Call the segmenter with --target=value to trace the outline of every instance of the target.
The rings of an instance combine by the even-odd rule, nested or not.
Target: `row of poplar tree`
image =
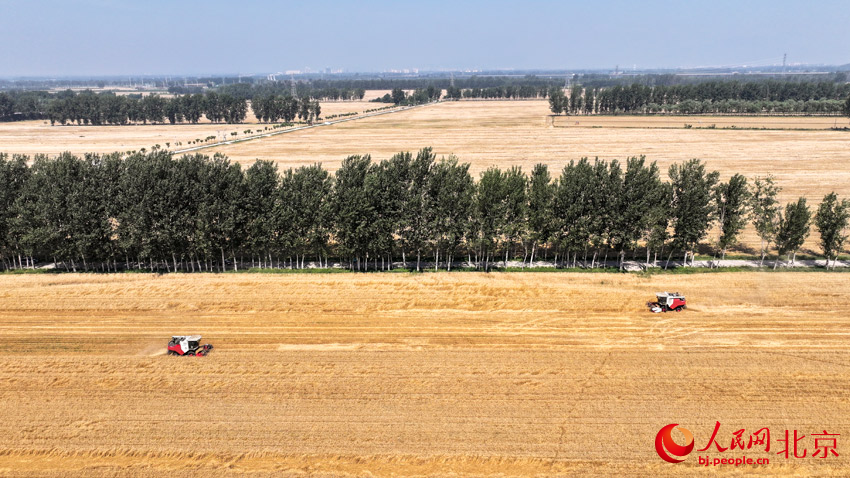
[[[771,92],[770,83],[706,82],[692,85],[650,86],[635,83],[629,86],[597,87],[584,87],[577,84],[568,89],[552,88],[549,93],[550,110],[556,114],[653,114],[662,113],[685,114],[762,114],[766,113],[841,114],[850,102],[850,84],[820,83],[802,82],[798,83],[776,82]]]
[[[172,123],[197,123],[204,117],[213,122],[240,123],[245,121],[249,108],[249,101],[230,94],[214,92],[180,95],[169,98],[154,94],[141,97],[116,95],[112,93],[95,93],[91,91],[75,92],[68,90],[57,94],[45,102],[40,113],[21,115],[21,119],[45,118],[50,120],[51,124],[110,125]],[[260,121],[274,122],[282,119],[290,123],[297,117],[307,121],[318,119],[321,111],[319,101],[307,97],[299,98],[288,96],[256,96],[250,106]],[[11,106],[0,112],[0,118],[12,118],[15,109]],[[0,92],[0,104],[4,94]]]
[[[76,123],[82,125],[122,125],[134,123],[163,123],[167,121],[172,124],[187,122],[198,123],[203,115],[212,122],[242,123],[245,119],[248,111],[248,105],[246,101],[227,94],[210,93],[185,95],[168,98],[153,94],[139,98],[135,97],[87,91],[76,93],[69,91],[59,95],[47,107],[47,117],[52,124]]]
[[[762,258],[772,244],[779,254],[793,255],[803,245],[813,221],[820,233],[824,256],[834,259],[843,246],[850,204],[828,194],[813,217],[803,197],[781,210],[772,178],[758,178],[752,185],[740,174],[723,183],[697,159],[671,165],[668,182],[662,181],[657,165],[637,156],[624,162],[582,159],[570,162],[554,179],[545,164],[537,164],[528,176],[519,168],[485,170],[475,182],[466,165],[451,157],[438,160],[429,147],[414,154],[404,152],[376,163],[367,156],[348,156],[333,175],[318,165],[278,171],[274,162],[258,161],[246,169],[222,156],[186,155],[175,159],[169,152],[76,156],[66,153],[55,158],[0,155],[0,258],[5,269],[52,263],[63,269],[114,271],[132,269],[179,271],[235,270],[250,264],[255,267],[303,267],[308,259],[326,268],[332,258],[356,270],[389,269],[400,257],[405,266],[420,271],[424,258],[448,270],[459,259],[485,270],[514,258],[531,265],[542,255],[560,266],[594,267],[607,264],[609,250],[622,266],[627,252],[645,248],[646,262],[668,259],[678,250],[686,263],[716,223],[720,234],[711,240],[721,254],[735,243],[742,229],[751,219],[763,240]]]

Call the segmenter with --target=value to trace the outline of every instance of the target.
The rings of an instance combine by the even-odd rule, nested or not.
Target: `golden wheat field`
[[[844,273],[746,273],[641,276],[616,274],[536,273],[217,275],[0,275],[0,476],[243,476],[401,477],[542,476],[772,475],[847,476],[850,472],[850,386],[846,378],[850,362],[850,290]],[[728,446],[736,429],[771,428],[771,452],[746,450],[747,457],[770,457],[770,465],[703,469],[696,455],[739,458],[740,452],[696,452],[706,444],[717,420],[722,424],[717,440]],[[837,457],[813,458],[814,442],[806,441],[809,456],[799,459],[779,457],[783,430],[838,433]],[[694,432],[696,448],[683,464],[667,464],[656,455],[653,442],[660,427],[676,422]],[[163,355],[169,335],[199,333],[216,348],[203,359]],[[688,295],[689,309],[682,313],[650,314],[643,305],[658,290],[679,290]]]
[[[554,127],[548,124],[549,113],[547,101],[463,101],[442,103],[421,108],[279,136],[214,148],[206,151],[226,153],[233,160],[249,163],[257,159],[273,160],[285,167],[321,162],[328,169],[335,170],[346,156],[353,154],[370,154],[377,160],[388,158],[394,153],[432,146],[438,155],[456,154],[462,162],[468,162],[475,177],[486,168],[520,166],[528,172],[538,162],[547,163],[556,175],[569,161],[583,157],[624,160],[631,156],[646,155],[649,160],[658,162],[665,174],[670,164],[692,158],[704,159],[710,168],[720,171],[724,180],[736,172],[751,177],[774,174],[783,188],[782,199],[787,200],[803,195],[814,201],[831,191],[850,195],[850,132],[828,130],[837,119],[813,117],[583,117],[557,118]],[[697,129],[712,124],[720,128],[733,125],[750,128],[800,128],[760,130]],[[685,123],[696,126],[685,130]],[[846,119],[837,120],[846,125]]]

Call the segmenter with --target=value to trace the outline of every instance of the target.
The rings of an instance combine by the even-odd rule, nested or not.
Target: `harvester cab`
[[[680,312],[686,308],[686,298],[681,294],[677,292],[673,293],[665,292],[656,292],[657,302],[648,302],[647,305],[653,313],[658,313],[672,311]]]
[[[167,351],[168,355],[178,355],[183,356],[187,355],[194,356],[206,356],[213,347],[212,345],[208,344],[200,345],[201,335],[194,335],[192,336],[172,336],[171,340],[169,341]]]

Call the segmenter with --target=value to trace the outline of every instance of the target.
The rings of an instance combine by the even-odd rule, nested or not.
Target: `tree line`
[[[203,116],[212,122],[241,123],[245,121],[249,108],[247,101],[226,93],[210,92],[203,94],[190,94],[168,98],[154,94],[141,97],[116,95],[112,93],[95,93],[88,90],[78,93],[68,90],[59,93],[30,112],[17,118],[4,106],[4,94],[0,93],[0,114],[0,119],[49,119],[51,124],[108,125],[179,123],[198,123]],[[282,119],[288,123],[297,118],[310,122],[320,118],[321,108],[318,100],[307,98],[297,98],[288,96],[256,96],[250,106],[257,118],[263,122],[275,122]]]
[[[284,95],[268,95],[264,96],[256,96],[252,99],[251,106],[254,114],[260,122],[275,122],[282,120],[288,123],[293,121],[297,118],[310,123],[321,118],[321,107],[319,101],[308,98],[300,98]]]
[[[226,94],[220,94],[215,92],[177,96],[168,98],[153,94],[142,97],[124,96],[111,93],[97,93],[86,91],[78,93],[69,90],[59,93],[48,105],[46,115],[52,124],[115,125],[158,123],[198,123],[203,115],[212,122],[243,123],[249,110],[247,102]]]
[[[723,183],[697,159],[670,166],[668,182],[661,179],[657,164],[637,156],[622,162],[584,159],[569,162],[554,178],[545,164],[536,164],[529,176],[518,167],[505,170],[490,167],[475,182],[467,165],[452,157],[438,159],[429,147],[414,154],[403,152],[376,163],[368,156],[349,156],[333,175],[319,165],[281,171],[271,161],[258,161],[246,169],[222,156],[187,155],[177,158],[166,152],[75,156],[67,152],[55,158],[0,155],[0,259],[5,269],[24,268],[51,262],[66,270],[224,271],[250,263],[255,268],[303,267],[308,258],[327,268],[332,257],[354,270],[387,270],[400,258],[406,268],[421,270],[423,257],[448,270],[456,260],[464,260],[482,271],[518,258],[524,267],[542,256],[562,267],[598,267],[612,252],[622,266],[630,250],[634,258],[641,248],[647,263],[667,262],[677,250],[686,264],[707,238],[721,258],[750,221],[762,239],[762,260],[770,247],[792,260],[814,225],[818,229],[828,265],[844,249],[850,202],[829,193],[813,215],[804,197],[781,208],[776,198],[779,191],[770,176],[750,182],[739,174]],[[707,237],[715,223],[719,232],[716,238]]]
[[[447,99],[549,98],[551,112],[558,114],[783,114],[850,115],[850,84],[805,81],[795,82],[769,80],[757,82],[715,81],[676,85],[645,85],[637,83],[607,87],[582,86],[577,83],[567,90],[552,86],[550,81],[538,81],[533,77],[498,86],[470,87],[445,85]],[[73,123],[95,125],[109,124],[164,123],[198,122],[203,115],[215,122],[242,123],[247,116],[248,102],[258,100],[266,104],[258,116],[273,118],[291,118],[292,103],[299,102],[296,117],[312,111],[312,116],[318,119],[317,105],[302,106],[304,102],[316,102],[322,99],[364,99],[364,89],[316,88],[313,83],[297,82],[295,96],[291,96],[291,85],[287,81],[261,84],[236,83],[205,93],[193,93],[167,98],[156,95],[133,95],[121,96],[108,92],[103,93],[63,91],[54,94],[43,91],[22,91],[0,92],[0,122],[47,118],[54,124]],[[419,104],[440,99],[443,88],[438,80],[405,95],[400,87],[393,88],[393,92],[373,101],[399,104]]]
[[[550,108],[554,114],[615,114],[619,113],[634,114],[705,114],[709,113],[732,114],[784,113],[811,114],[842,114],[845,102],[850,96],[850,84],[839,84],[828,82],[800,82],[796,83],[767,81],[755,83],[728,81],[715,81],[692,84],[665,86],[650,86],[633,83],[628,86],[616,85],[612,87],[586,87],[576,84],[566,91],[560,88],[554,88],[549,92]]]
[[[442,96],[442,91],[432,85],[425,88],[415,89],[411,94],[407,94],[403,89],[396,88],[382,97],[370,100],[374,102],[387,103],[392,103],[396,105],[409,106],[422,104],[439,100]]]
[[[292,96],[292,81],[276,81],[256,84],[240,83],[220,86],[214,90],[223,94],[228,94],[241,99],[252,100],[256,97],[269,96]],[[301,99],[332,100],[363,100],[366,90],[362,88],[349,88],[332,86],[318,87],[313,82],[299,81],[295,83],[295,97]]]
[[[505,86],[480,88],[468,88],[460,90],[462,98],[475,99],[525,99],[546,98],[551,88],[543,86],[520,85],[518,86],[509,85]]]

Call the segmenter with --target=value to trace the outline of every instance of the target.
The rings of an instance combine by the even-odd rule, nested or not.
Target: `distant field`
[[[753,273],[641,276],[614,274],[505,274],[164,275],[0,275],[0,476],[165,476],[190,472],[205,476],[440,477],[503,476],[680,476],[706,473],[696,462],[717,421],[722,423],[718,441],[728,447],[734,430],[771,428],[771,448],[708,454],[717,457],[770,457],[770,466],[713,469],[739,475],[847,476],[850,471],[846,437],[850,436],[850,331],[850,294],[845,273]],[[695,434],[695,450],[682,465],[665,464],[653,451],[656,431],[669,423],[679,423]],[[205,359],[164,356],[170,334],[200,333],[216,347]],[[690,306],[685,312],[653,315],[643,305],[658,289],[686,292]],[[777,455],[785,428],[806,434],[807,459],[787,459]],[[814,458],[813,433],[839,433],[838,457]]]
[[[835,120],[813,117],[783,118],[759,117],[589,117],[557,118],[556,127],[547,126],[548,103],[544,101],[465,101],[444,103],[419,109],[208,150],[221,152],[238,161],[251,162],[257,158],[274,160],[284,167],[321,162],[327,169],[335,170],[346,155],[371,153],[375,160],[385,159],[397,152],[433,146],[438,155],[456,154],[461,161],[471,163],[474,176],[492,165],[504,168],[517,165],[529,172],[536,162],[548,163],[556,173],[570,161],[584,156],[623,160],[630,156],[643,154],[666,169],[671,163],[700,157],[725,178],[737,172],[750,176],[773,174],[784,188],[783,199],[804,195],[814,200],[831,190],[850,195],[850,133],[817,129],[830,128]],[[813,128],[805,131],[787,131],[684,129],[684,123],[699,125],[734,123],[751,127],[775,127],[780,124],[797,128]]]

